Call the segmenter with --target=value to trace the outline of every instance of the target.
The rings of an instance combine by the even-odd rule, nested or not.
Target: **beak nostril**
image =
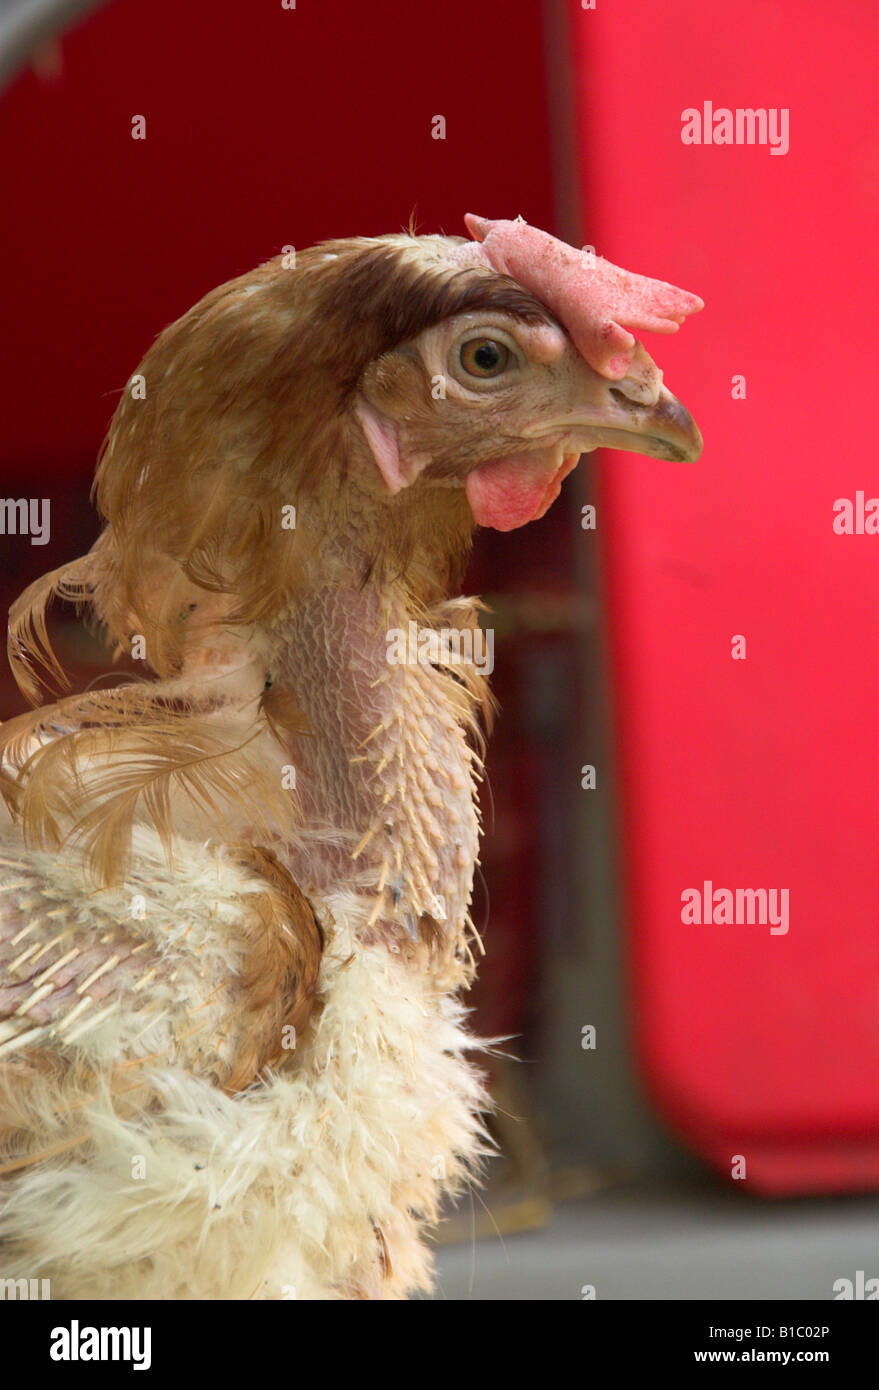
[[[632,399],[621,390],[616,387],[610,387],[609,394],[612,399],[623,409],[631,413],[637,411],[640,403]]]

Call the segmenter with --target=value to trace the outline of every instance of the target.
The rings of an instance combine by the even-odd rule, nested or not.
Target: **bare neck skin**
[[[322,538],[309,582],[290,615],[276,625],[272,678],[291,691],[307,719],[310,733],[294,737],[289,752],[308,836],[305,848],[291,848],[289,867],[302,886],[323,893],[355,887],[372,899],[370,931],[398,948],[418,939],[443,944],[445,957],[465,927],[478,847],[478,822],[474,802],[475,758],[456,715],[462,689],[452,676],[425,662],[397,663],[389,660],[388,632],[403,630],[418,616],[409,583],[371,569],[370,539],[388,525],[387,503],[352,487],[344,520],[335,533]],[[417,550],[413,565],[421,573],[443,571],[446,562],[430,533]]]

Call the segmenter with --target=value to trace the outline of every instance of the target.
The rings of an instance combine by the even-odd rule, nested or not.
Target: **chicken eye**
[[[461,346],[459,357],[461,365],[468,374],[483,378],[490,378],[500,375],[509,365],[512,355],[509,348],[502,342],[488,338],[472,339]]]

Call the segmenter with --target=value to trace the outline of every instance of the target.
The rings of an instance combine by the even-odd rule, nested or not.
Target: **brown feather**
[[[129,863],[131,834],[136,819],[144,819],[158,831],[170,860],[176,815],[180,815],[182,796],[187,813],[200,813],[218,836],[238,839],[248,826],[258,838],[294,838],[298,823],[295,794],[281,786],[275,767],[261,763],[256,745],[261,736],[272,737],[266,718],[252,720],[242,738],[240,721],[223,724],[217,716],[163,707],[149,685],[73,698],[35,716],[22,716],[3,729],[5,748],[11,769],[0,780],[0,788],[29,845],[54,847],[73,839],[81,844],[87,868],[98,884],[112,884],[124,878]],[[28,753],[27,737],[41,725],[86,714],[90,723],[57,735],[52,741]]]
[[[244,845],[233,848],[233,861],[267,883],[264,893],[248,896],[248,904],[257,908],[249,938],[249,953],[241,980],[248,1023],[242,1030],[242,1046],[230,1075],[223,1079],[224,1087],[233,1091],[250,1084],[266,1067],[275,1067],[292,1056],[305,1031],[317,1001],[317,987],[323,944],[322,933],[310,904],[272,851],[263,846]]]
[[[43,697],[43,687],[49,683],[38,674],[38,668],[43,667],[52,681],[62,688],[69,684],[66,675],[51,646],[47,628],[46,613],[52,598],[59,597],[81,605],[88,601],[90,590],[88,556],[53,570],[30,585],[11,606],[9,613],[7,648],[11,668],[16,681],[26,698],[34,705]]]

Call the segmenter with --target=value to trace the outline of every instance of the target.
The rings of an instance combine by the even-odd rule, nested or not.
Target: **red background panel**
[[[589,240],[613,261],[701,293],[708,307],[673,340],[650,339],[671,387],[694,410],[706,442],[700,463],[684,466],[613,454],[602,467],[602,515],[613,653],[637,1035],[652,1091],[669,1117],[727,1173],[734,1153],[746,1155],[749,1180],[768,1190],[879,1185],[879,854],[876,847],[879,770],[874,734],[879,698],[879,536],[835,536],[832,509],[837,497],[878,494],[873,391],[879,372],[879,343],[871,323],[879,297],[879,90],[875,77],[879,17],[869,0],[831,8],[816,0],[792,7],[767,0],[724,8],[690,0],[570,8]],[[791,929],[786,937],[754,925],[683,925],[680,893],[706,880],[718,887],[789,888]],[[790,151],[773,156],[765,146],[684,146],[681,114],[707,100],[721,108],[790,108]],[[735,634],[747,638],[747,660],[730,657]],[[732,399],[731,378],[745,375],[747,399]]]
[[[418,229],[466,236],[462,214],[525,215],[538,226],[552,221],[549,139],[542,72],[542,17],[539,5],[518,3],[514,24],[504,0],[447,0],[440,12],[420,12],[404,1],[307,3],[285,11],[279,1],[113,0],[79,23],[63,41],[58,77],[24,73],[0,101],[0,142],[10,209],[0,225],[0,249],[7,272],[0,283],[0,311],[5,333],[2,464],[52,462],[52,468],[89,471],[118,393],[156,334],[208,290],[278,253],[284,244],[304,247],[322,238],[399,231],[415,210]],[[515,101],[510,99],[510,73],[533,74]],[[131,139],[131,120],[138,114],[146,118],[146,140]],[[433,115],[446,117],[447,139],[430,138]]]

